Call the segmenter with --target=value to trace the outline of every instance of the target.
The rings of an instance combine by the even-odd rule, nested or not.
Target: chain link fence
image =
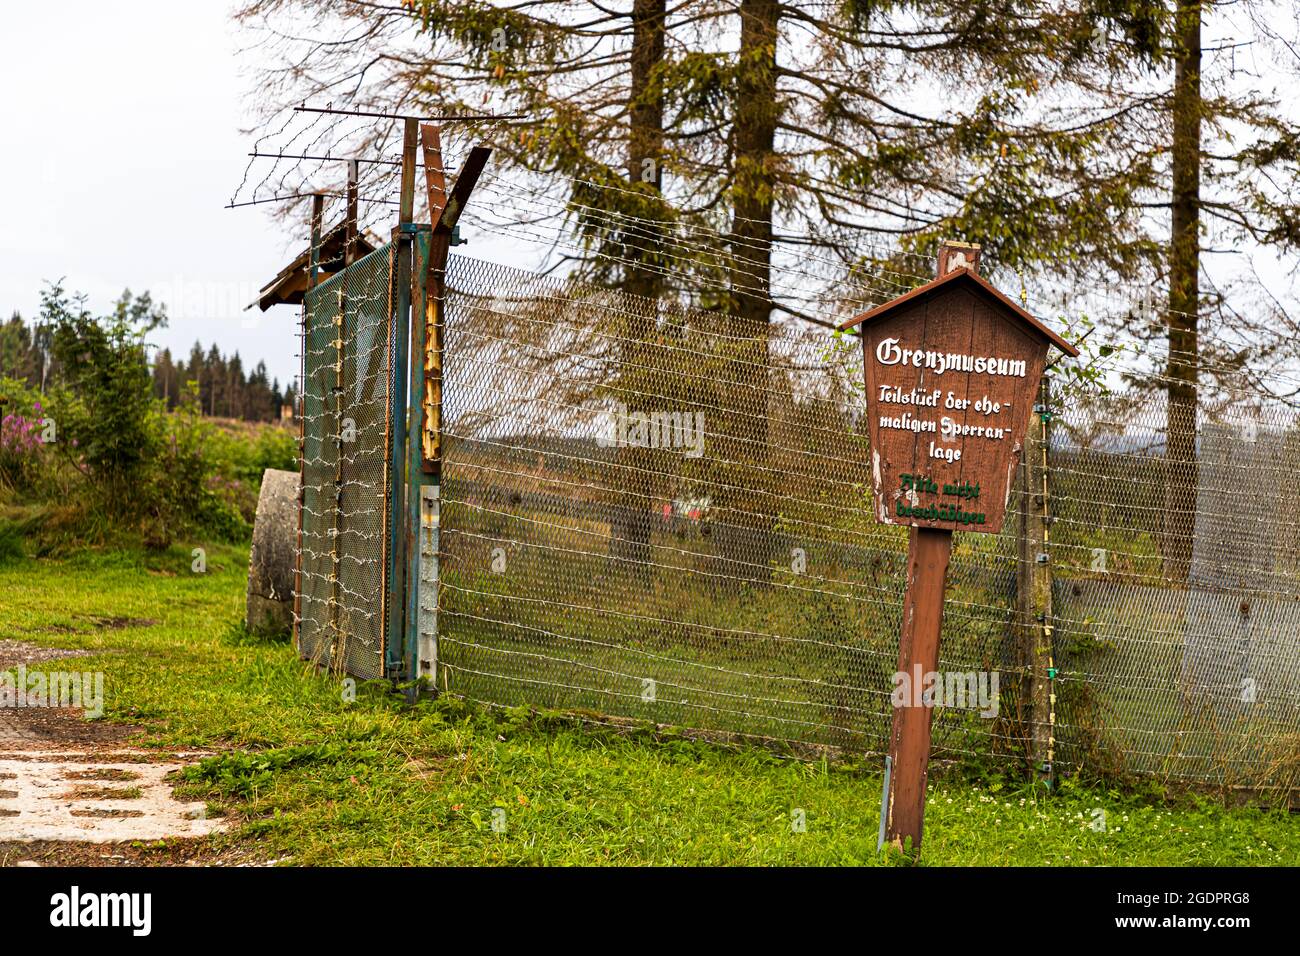
[[[888,749],[907,548],[906,529],[881,526],[872,518],[860,348],[818,329],[775,324],[763,338],[739,333],[724,315],[641,299],[453,255],[449,260],[445,335],[437,679],[441,691],[500,706],[534,706],[675,725],[795,747],[819,744],[869,754]],[[1058,767],[1291,792],[1300,781],[1300,517],[1284,503],[1288,477],[1300,471],[1300,435],[1293,410],[1259,402],[1257,387],[1207,397],[1191,464],[1168,460],[1161,393],[1085,392],[1053,410],[1047,449],[1054,694],[1046,711],[1033,712],[1028,681],[1043,679],[1026,648],[1027,613],[1018,607],[1018,573],[1040,548],[1021,545],[1026,508],[1042,506],[1017,488],[1000,535],[957,534],[949,575],[940,671],[997,676],[990,700],[935,712],[934,747],[937,758],[1036,764],[1035,732],[1046,726]],[[386,246],[311,291],[306,299],[304,488],[299,639],[303,655],[364,678],[383,675],[388,504],[391,248]]]
[[[868,450],[862,421],[861,355],[850,341],[833,347],[826,332],[774,326],[766,339],[727,334],[727,317],[600,291],[571,290],[562,282],[454,256],[449,271],[444,407],[446,422],[439,668],[445,690],[494,704],[552,706],[713,730],[743,737],[880,752],[887,742],[900,620],[907,532],[876,524],[868,506]],[[994,671],[1014,661],[1015,538],[960,538],[951,573],[942,667],[962,671]],[[992,720],[954,709],[937,715],[934,740],[939,754],[1012,756],[1023,748],[1007,714]]]
[[[1051,453],[1056,645],[1062,668],[1058,729],[1069,763],[1228,786],[1293,790],[1300,784],[1300,519],[1286,492],[1300,471],[1300,435],[1294,410],[1261,401],[1256,387],[1230,385],[1200,408],[1192,486],[1186,467],[1166,457],[1166,408],[1162,399],[1112,393],[1063,410]],[[1187,551],[1191,562],[1184,575],[1170,571]]]
[[[875,754],[887,750],[907,547],[905,530],[878,525],[871,516],[859,349],[819,331],[775,325],[764,339],[729,333],[728,316],[638,299],[453,255],[449,269],[444,408],[446,414],[438,677],[443,691],[498,705],[555,707],[792,744],[822,744]],[[1171,538],[1162,405],[1123,394],[1083,396],[1052,422],[1048,461],[1056,694],[1049,712],[1034,714],[1025,705],[1030,674],[1016,592],[1025,495],[1015,492],[1000,536],[958,535],[949,576],[940,670],[999,674],[994,707],[936,710],[935,756],[1028,763],[1034,724],[1049,723],[1059,766],[1231,785],[1294,788],[1300,723],[1300,614],[1296,511],[1259,504],[1253,487],[1283,488],[1300,463],[1294,417],[1279,409],[1252,425],[1217,413],[1200,430],[1191,569],[1184,577],[1167,577],[1161,546]]]

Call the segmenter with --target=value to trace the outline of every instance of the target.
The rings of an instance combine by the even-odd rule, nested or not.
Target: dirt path
[[[206,819],[205,804],[177,801],[172,784],[178,772],[205,754],[157,751],[136,745],[142,729],[86,719],[83,709],[39,706],[0,706],[0,865],[117,865],[245,863],[242,854],[216,854],[206,837],[224,828],[223,821]],[[0,640],[0,671],[49,674],[62,670],[80,672],[75,666],[60,668],[60,660],[85,655],[84,651],[50,648],[14,640]]]

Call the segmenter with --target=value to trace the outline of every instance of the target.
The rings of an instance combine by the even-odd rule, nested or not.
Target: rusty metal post
[[[356,259],[358,240],[359,163],[356,159],[348,160],[347,177],[345,225],[344,260],[345,267],[352,264]]]
[[[412,302],[423,302],[423,321],[412,319],[410,365],[412,386],[408,424],[409,460],[407,535],[407,622],[411,675],[435,683],[438,657],[437,620],[439,601],[439,541],[443,445],[442,392],[446,304],[446,270],[456,224],[491,153],[487,147],[474,146],[464,163],[453,187],[447,188],[438,125],[423,125],[420,130],[430,222],[427,248],[417,244],[417,260],[424,254],[413,275]]]
[[[429,233],[422,232],[414,246],[411,279],[411,315],[409,365],[410,390],[408,398],[406,443],[408,480],[403,529],[406,551],[408,589],[404,610],[407,639],[408,672],[413,679],[426,678],[432,686],[436,670],[436,610],[438,581],[436,539],[433,534],[439,489],[426,472],[423,443],[424,374],[429,342],[430,254]],[[431,616],[426,607],[434,608]]]
[[[308,287],[313,288],[317,285],[320,261],[323,221],[323,215],[324,195],[317,193],[312,196],[311,230],[309,261],[309,278]]]
[[[410,361],[411,391],[408,429],[410,484],[408,490],[407,516],[408,564],[407,629],[411,636],[411,676],[428,680],[431,689],[436,689],[438,592],[440,584],[439,565],[441,485],[441,377],[443,345],[445,271],[450,247],[450,231],[441,227],[448,194],[438,125],[423,125],[420,130],[430,228],[426,244],[417,244],[412,292],[413,312]]]
[[[429,211],[432,230],[425,276],[425,334],[423,371],[422,435],[422,469],[436,485],[440,483],[442,434],[441,420],[443,339],[445,322],[444,303],[446,268],[450,248],[451,232],[442,225],[442,215],[446,208],[448,194],[441,153],[439,127],[426,125],[422,129]]]
[[[414,197],[418,143],[418,121],[409,118],[404,128],[398,224],[393,234],[393,254],[389,294],[391,335],[390,364],[390,446],[388,501],[389,517],[389,538],[386,559],[387,587],[385,664],[390,677],[397,678],[403,675],[407,658],[406,587],[409,544],[405,516],[408,460],[408,343],[411,327],[413,252],[415,246]]]
[[[304,297],[301,316],[302,330],[299,383],[296,397],[299,407],[296,411],[299,429],[298,440],[299,464],[298,517],[297,540],[294,581],[294,606],[293,637],[294,646],[301,654],[300,637],[303,517],[305,505],[305,428],[306,352],[308,343],[310,314]],[[319,252],[323,219],[324,195],[313,194],[310,224],[309,273],[309,288],[316,286],[319,264]]]

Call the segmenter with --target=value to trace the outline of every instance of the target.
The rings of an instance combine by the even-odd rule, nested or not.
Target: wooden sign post
[[[861,327],[875,510],[881,523],[911,526],[898,669],[912,690],[894,710],[885,839],[901,848],[908,839],[914,851],[921,847],[933,704],[922,702],[921,686],[937,674],[946,577],[954,531],[1000,532],[1049,346],[1075,357],[1079,351],[978,276],[979,247],[946,242],[939,251],[938,279],[840,325],[841,329]]]

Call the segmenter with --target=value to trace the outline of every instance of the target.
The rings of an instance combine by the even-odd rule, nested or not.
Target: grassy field
[[[217,754],[192,767],[181,791],[231,819],[231,831],[212,838],[209,850],[302,864],[711,864],[884,865],[893,861],[875,852],[881,782],[876,765],[797,761],[754,749],[721,747],[654,730],[604,727],[556,715],[477,711],[455,702],[424,702],[412,709],[383,685],[362,685],[353,701],[338,680],[313,674],[287,645],[249,637],[240,628],[247,554],[240,548],[209,546],[206,573],[193,573],[191,549],[179,546],[149,558],[134,552],[89,553],[66,560],[21,561],[0,567],[0,637],[86,652],[58,666],[104,671],[109,720],[145,726],[149,746],[211,750]],[[925,865],[1243,865],[1300,863],[1300,816],[1249,808],[1227,809],[1195,798],[1080,790],[1066,784],[1052,796],[1014,782],[939,776],[931,784],[924,859]]]

